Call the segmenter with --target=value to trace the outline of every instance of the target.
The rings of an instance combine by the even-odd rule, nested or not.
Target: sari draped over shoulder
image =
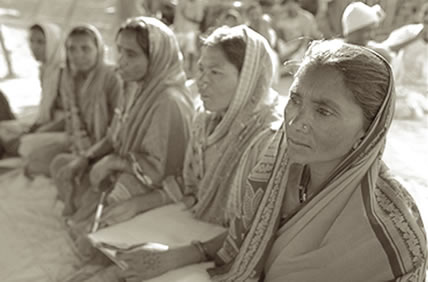
[[[104,44],[98,30],[94,27],[90,25],[82,25],[81,27],[88,29],[95,35],[98,51],[98,55],[96,64],[88,73],[83,75],[72,69],[71,65],[67,61],[67,66],[62,71],[60,85],[60,93],[66,117],[66,131],[70,138],[71,144],[71,151],[78,154],[83,152],[107,135],[107,131],[114,114],[114,109],[121,91],[121,83],[119,78],[112,66],[105,65],[104,58]]]
[[[191,139],[186,155],[184,174],[185,193],[195,194],[197,202],[193,209],[194,215],[198,218],[209,222],[226,225],[228,210],[225,204],[228,200],[238,165],[243,154],[251,148],[258,146],[257,142],[261,143],[266,132],[274,133],[275,125],[280,124],[280,115],[276,108],[277,94],[271,87],[273,70],[272,51],[267,41],[259,34],[244,26],[234,27],[238,32],[242,32],[246,41],[246,50],[244,62],[240,75],[238,87],[229,107],[223,117],[219,117],[217,113],[202,112],[197,115],[194,122]]]
[[[391,70],[389,89],[382,106],[370,127],[362,143],[341,162],[318,194],[307,200],[295,214],[286,218],[282,216],[283,200],[287,189],[297,189],[303,168],[302,165],[290,164],[288,159],[285,132],[278,132],[258,164],[250,172],[248,177],[240,187],[242,196],[241,211],[231,224],[228,235],[223,246],[216,255],[216,267],[209,271],[215,281],[375,281],[425,281],[426,261],[426,237],[421,218],[413,200],[404,188],[388,174],[387,168],[381,159],[385,145],[386,135],[391,123],[394,110],[394,84]]]
[[[186,78],[182,65],[182,58],[175,36],[169,28],[157,19],[146,17],[137,18],[148,27],[149,39],[149,55],[147,72],[142,80],[137,82],[126,82],[125,90],[116,109],[109,136],[112,142],[116,154],[130,162],[135,175],[142,184],[147,187],[160,187],[165,177],[169,175],[181,175],[185,151],[189,135],[189,125],[193,115],[193,107],[190,97],[189,89],[185,86]],[[127,194],[135,194],[128,190]]]
[[[60,117],[57,113],[54,112],[55,108],[55,103],[59,96],[59,77],[60,69],[63,67],[65,55],[64,49],[62,41],[61,30],[56,24],[50,23],[39,23],[38,25],[42,28],[46,39],[46,61],[40,68],[40,79],[42,92],[37,121],[37,123],[42,124],[46,123]]]

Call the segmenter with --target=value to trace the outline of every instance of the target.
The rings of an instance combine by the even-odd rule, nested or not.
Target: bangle
[[[195,246],[198,250],[201,255],[202,258],[200,262],[208,261],[210,260],[210,256],[207,250],[202,242],[197,240],[193,240],[195,241],[191,241],[191,245]]]

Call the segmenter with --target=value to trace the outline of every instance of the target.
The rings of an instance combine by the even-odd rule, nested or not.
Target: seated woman
[[[35,59],[41,63],[39,72],[42,91],[38,117],[35,123],[29,131],[32,132],[43,132],[64,130],[64,115],[59,95],[59,78],[60,70],[64,64],[64,52],[63,45],[61,41],[61,30],[56,24],[50,23],[41,23],[30,26],[30,47]]]
[[[184,166],[183,177],[167,178],[162,185],[174,201],[183,200],[183,193],[189,202],[196,217],[202,220],[226,226],[232,206],[232,201],[227,205],[223,204],[228,201],[233,181],[241,158],[250,147],[253,151],[252,157],[257,159],[257,153],[269,137],[280,124],[278,113],[275,108],[277,95],[271,88],[273,68],[271,49],[264,38],[248,28],[240,26],[235,28],[223,27],[216,30],[204,41],[199,62],[199,73],[197,79],[197,84],[205,110],[198,113],[192,126],[192,134],[187,150]],[[149,205],[147,198],[143,195],[139,200],[137,196],[132,202],[127,202],[117,208],[123,210],[127,208],[140,213],[144,207]],[[115,211],[107,209],[104,214],[103,220],[110,224],[119,222],[114,218]],[[132,214],[128,212],[128,216],[132,216],[137,213]],[[152,199],[150,205],[155,205]]]
[[[30,48],[34,57],[40,64],[39,73],[41,88],[41,100],[37,117],[33,125],[28,128],[24,122],[19,121],[14,125],[19,125],[20,129],[15,131],[18,133],[14,138],[10,138],[5,148],[8,153],[14,155],[18,154],[18,147],[21,146],[19,150],[26,158],[39,147],[44,145],[46,141],[52,141],[52,134],[47,135],[39,133],[53,131],[64,131],[64,119],[62,110],[59,101],[58,89],[59,85],[59,73],[64,61],[64,53],[63,46],[61,42],[61,30],[56,24],[50,23],[38,23],[31,26],[29,30],[29,42]],[[25,134],[38,132],[38,134]]]
[[[217,266],[209,271],[214,281],[322,281],[424,281],[426,268],[426,236],[419,213],[410,195],[390,174],[381,159],[388,129],[391,123],[394,109],[394,87],[393,74],[389,65],[382,57],[368,49],[336,40],[313,43],[303,59],[290,91],[290,99],[285,110],[285,125],[268,148],[259,162],[248,174],[247,179],[240,188],[243,195],[239,213],[233,221],[225,240],[217,238],[210,241],[171,249],[161,252],[142,250],[130,253],[119,253],[118,257],[131,266],[123,275],[126,279],[132,276],[145,279],[185,265],[213,259]]]
[[[121,91],[121,84],[120,79],[112,67],[105,64],[104,59],[104,44],[98,31],[95,27],[88,25],[75,26],[66,38],[67,60],[67,66],[61,71],[60,88],[61,102],[65,112],[66,131],[68,136],[67,152],[54,152],[48,156],[54,158],[51,164],[51,174],[55,181],[59,191],[59,199],[67,198],[66,192],[74,186],[79,187],[78,183],[61,177],[64,167],[66,167],[98,141],[102,140],[107,134],[108,127],[114,115],[114,109]],[[64,211],[65,215],[71,213],[70,207],[66,205]],[[46,150],[42,150],[39,154],[49,152],[50,148],[46,148]]]
[[[100,190],[108,192],[107,202],[110,206],[112,216],[116,222],[129,218],[129,214],[135,214],[170,202],[168,195],[162,188],[162,183],[165,178],[181,175],[186,147],[189,135],[189,125],[193,115],[193,107],[189,97],[189,90],[185,85],[186,79],[177,42],[171,30],[161,22],[153,18],[140,17],[128,20],[118,31],[116,39],[119,55],[119,72],[125,82],[125,89],[116,109],[109,133],[99,142],[82,150],[81,154],[73,156],[72,161],[62,165],[59,158],[53,162],[52,168],[61,192],[67,194],[66,202],[71,214],[77,211],[70,220],[78,226],[86,226],[90,223],[100,196]],[[94,165],[90,168],[90,173],[85,174],[90,163]]]
[[[204,111],[199,112],[195,118],[192,128],[192,134],[186,154],[183,179],[170,177],[162,184],[166,191],[184,191],[175,195],[175,200],[197,200],[192,209],[196,218],[226,226],[234,210],[236,194],[231,192],[238,170],[240,160],[244,157],[249,159],[248,163],[254,163],[267,140],[271,139],[281,123],[280,114],[275,110],[277,94],[270,88],[273,74],[272,50],[264,37],[247,27],[239,26],[234,28],[220,27],[204,40],[197,79],[198,86],[204,106]],[[103,281],[114,280],[115,271],[112,267],[96,275]],[[113,217],[113,210],[106,208],[103,220],[111,224],[118,222]],[[137,196],[134,206],[143,208],[149,204],[144,202],[144,194],[138,205]],[[136,210],[129,201],[122,209]],[[200,258],[197,252],[195,258]]]

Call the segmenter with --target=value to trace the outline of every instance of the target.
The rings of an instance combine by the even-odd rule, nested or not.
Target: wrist
[[[199,257],[199,262],[205,262],[210,260],[210,256],[205,246],[201,241],[195,240],[191,242],[191,245],[197,250]]]

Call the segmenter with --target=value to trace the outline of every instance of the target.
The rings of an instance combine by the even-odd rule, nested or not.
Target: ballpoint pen
[[[98,203],[95,216],[93,225],[91,231],[93,233],[97,231],[99,227],[103,209],[104,207],[104,203],[107,192],[105,191],[104,190],[101,194],[100,199]]]

